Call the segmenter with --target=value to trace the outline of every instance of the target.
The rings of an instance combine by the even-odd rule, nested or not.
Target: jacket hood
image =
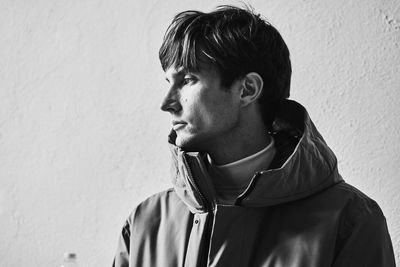
[[[243,193],[238,198],[235,204],[246,207],[262,207],[280,204],[300,199],[312,195],[342,181],[337,168],[337,159],[315,127],[304,107],[295,101],[285,99],[278,108],[273,125],[273,135],[277,152],[269,169],[256,173]],[[205,153],[195,152],[186,152],[175,145],[176,133],[172,130],[169,139],[170,147],[172,154],[171,178],[176,193],[193,213],[205,212],[215,207],[215,193],[205,163]]]

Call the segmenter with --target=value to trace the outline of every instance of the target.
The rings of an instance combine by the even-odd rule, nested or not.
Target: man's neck
[[[240,141],[230,141],[229,138],[225,140],[218,145],[214,146],[208,153],[212,159],[215,164],[220,165],[231,163],[254,154],[262,150],[270,144],[271,138],[266,131],[256,131],[252,133],[248,133],[240,138]]]

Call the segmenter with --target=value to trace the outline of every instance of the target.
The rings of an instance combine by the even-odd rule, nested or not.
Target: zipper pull
[[[238,196],[234,204],[236,206],[241,206],[242,204],[243,199],[245,199],[253,190],[255,186],[256,182],[257,179],[261,176],[261,172],[257,172],[253,177],[251,180],[251,181],[245,190],[242,194]]]

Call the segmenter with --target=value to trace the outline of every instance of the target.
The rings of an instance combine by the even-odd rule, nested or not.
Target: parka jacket
[[[235,205],[227,206],[218,204],[208,172],[204,153],[184,152],[174,145],[174,137],[170,138],[172,155],[172,176],[173,188],[152,196],[137,206],[131,214],[123,227],[113,265],[119,267],[198,267],[202,266],[225,267],[322,267],[326,266],[339,267],[391,267],[395,265],[393,250],[384,215],[377,203],[352,186],[344,182],[338,171],[336,158],[314,126],[305,109],[299,104],[293,101],[285,100],[277,114],[273,125],[275,142],[277,153],[269,169],[256,172],[245,191],[237,198]]]

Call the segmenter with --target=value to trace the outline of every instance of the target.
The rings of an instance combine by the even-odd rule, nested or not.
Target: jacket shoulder
[[[343,182],[336,185],[336,189],[340,192],[339,196],[344,200],[339,220],[339,240],[348,239],[357,231],[362,228],[365,229],[369,228],[369,231],[379,231],[378,228],[384,232],[387,232],[386,223],[386,219],[382,211],[377,202],[353,186],[344,182]]]
[[[337,239],[335,249],[335,262],[333,266],[395,266],[394,259],[393,249],[385,218],[380,207],[375,201],[353,186],[343,182],[337,185],[337,189],[345,200],[345,204],[341,212]]]
[[[171,214],[171,209],[182,208],[181,205],[183,205],[172,188],[153,195],[149,197],[135,207],[126,220],[122,228],[119,239],[116,253],[114,259],[113,266],[129,266],[129,258],[132,242],[132,236],[136,236],[134,240],[140,240],[136,242],[144,241],[146,237],[158,231],[155,230],[159,226],[162,220],[167,216],[171,217],[177,214]]]
[[[335,186],[341,197],[344,197],[345,202],[344,210],[343,208],[344,215],[348,215],[346,217],[354,218],[355,219],[364,217],[375,216],[384,218],[383,214],[379,206],[376,201],[369,197],[358,189],[351,185],[345,182],[341,182]]]
[[[154,223],[157,219],[159,220],[166,216],[170,216],[178,210],[187,210],[186,206],[182,202],[175,192],[173,188],[171,188],[155,194],[149,197],[137,205],[130,214],[127,221],[130,225],[144,225],[150,223]]]

